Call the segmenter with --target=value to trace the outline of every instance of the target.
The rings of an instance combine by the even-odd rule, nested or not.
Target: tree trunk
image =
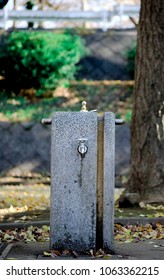
[[[139,193],[140,201],[151,202],[164,202],[164,0],[142,0],[141,5],[140,18],[138,27],[137,48],[135,78],[135,85],[133,99],[133,109],[131,129],[132,138],[131,139],[131,162],[130,177],[128,183],[128,187],[126,192],[133,193]]]

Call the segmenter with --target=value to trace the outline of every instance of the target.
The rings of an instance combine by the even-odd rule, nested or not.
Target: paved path
[[[151,260],[155,259],[160,260],[164,260],[164,239],[152,239],[143,241],[126,243],[126,242],[123,243],[115,242],[115,249],[114,254],[110,255],[110,259],[119,260],[121,259],[126,260],[134,260],[136,259]],[[43,253],[49,251],[49,242],[31,242],[29,243],[19,242],[7,244],[7,243],[0,244],[0,260],[7,259],[17,259],[21,260],[28,259],[46,259],[44,260],[53,259],[75,259],[70,256],[54,257],[55,258],[49,257],[45,257]],[[141,224],[143,225],[147,223],[151,223],[151,224],[159,222],[164,225],[164,218],[146,218],[136,217],[134,218],[129,218],[115,219],[115,222],[123,225],[132,224]],[[0,224],[0,229],[8,229],[16,227],[23,228],[29,226],[29,222],[25,223],[21,223],[17,224],[9,223]],[[40,227],[45,224],[49,225],[49,220],[47,219],[43,221],[33,222],[36,226]],[[78,259],[90,259],[92,258],[84,255],[82,256],[78,256]],[[31,226],[33,221],[30,221]]]
[[[144,241],[140,241],[136,243],[133,242],[129,243],[122,243],[115,242],[115,252],[108,259],[115,260],[164,260],[164,240],[146,240]],[[16,243],[6,244],[0,247],[0,260],[12,259],[23,260],[30,259],[28,260],[36,259],[49,260],[55,259],[53,260],[62,259],[76,259],[72,256],[50,257],[45,257],[43,253],[49,251],[49,242],[44,242],[28,243],[18,242]],[[79,259],[90,259],[92,258],[87,256],[83,255],[76,258]]]

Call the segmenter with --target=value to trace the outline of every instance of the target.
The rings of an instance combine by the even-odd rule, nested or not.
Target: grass
[[[126,122],[130,122],[131,118],[132,96],[133,86],[133,82],[129,81],[125,82],[115,81],[84,81],[82,82],[74,82],[67,88],[58,88],[53,92],[47,93],[42,97],[37,97],[26,90],[25,96],[16,96],[13,94],[9,96],[6,92],[0,93],[0,120],[3,121],[19,122],[24,121],[40,121],[44,117],[48,117],[55,111],[79,111],[81,108],[81,102],[86,99],[88,110],[97,109],[100,114],[106,111],[110,111],[114,112],[117,118],[123,118]]]
[[[158,206],[153,208],[155,208],[156,209],[143,208],[139,207],[127,208],[119,209],[121,208],[115,208],[115,217],[118,218],[125,218],[138,217],[145,218],[143,217],[151,218],[155,218],[164,217],[164,206],[161,205],[162,210],[160,210],[159,211]]]
[[[54,111],[58,111],[59,109],[57,105],[58,103],[58,98],[50,98],[46,100],[44,99],[32,101],[28,101],[26,98],[22,97],[23,98],[17,97],[12,97],[10,98],[2,98],[0,102],[0,119],[2,120],[14,122],[29,121],[40,121],[43,116],[49,115]]]

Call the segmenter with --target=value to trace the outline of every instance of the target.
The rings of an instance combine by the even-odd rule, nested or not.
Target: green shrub
[[[126,53],[127,65],[127,69],[132,79],[134,79],[134,74],[135,64],[136,48],[136,43],[134,43],[131,48],[130,47]]]
[[[2,43],[0,46],[0,74],[4,76],[7,83],[12,89],[31,88],[42,90],[55,88],[59,84],[66,83],[74,78],[75,73],[78,69],[77,64],[82,57],[87,53],[83,41],[79,36],[71,34],[67,32],[61,34],[45,31],[15,31],[8,35],[4,35],[2,38]]]
[[[132,114],[132,110],[130,109],[129,111],[128,109],[125,115],[125,121],[129,123],[131,122]]]

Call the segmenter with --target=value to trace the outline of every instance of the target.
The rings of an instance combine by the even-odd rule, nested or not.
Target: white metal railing
[[[140,7],[139,5],[129,6],[122,5],[118,5],[111,11],[104,10],[96,11],[63,11],[47,10],[43,11],[37,10],[8,10],[6,9],[0,10],[0,21],[3,21],[4,25],[4,28],[7,29],[7,22],[10,21],[20,21],[41,22],[50,21],[54,22],[61,21],[67,21],[86,22],[90,21],[95,22],[100,22],[103,30],[106,31],[108,28],[108,24],[112,19],[112,17],[117,16],[121,18],[122,18],[123,15],[132,16],[136,15],[137,17],[139,14]]]
[[[8,20],[17,20],[15,21],[25,20],[33,22],[38,21],[52,21],[57,20],[64,21],[62,20],[88,21],[92,21],[99,20],[104,18],[104,14],[107,19],[110,14],[107,10],[97,12],[89,11],[54,11],[50,10],[44,11],[36,10],[38,11],[20,10],[21,11],[11,10],[13,11],[8,11]],[[4,14],[1,10],[0,15],[0,19],[4,18]]]
[[[139,14],[140,9],[140,5],[127,5],[119,4],[114,7],[114,11],[119,14],[120,10],[122,10],[120,11],[127,15],[131,15],[130,16],[134,14],[135,16],[135,14]]]

